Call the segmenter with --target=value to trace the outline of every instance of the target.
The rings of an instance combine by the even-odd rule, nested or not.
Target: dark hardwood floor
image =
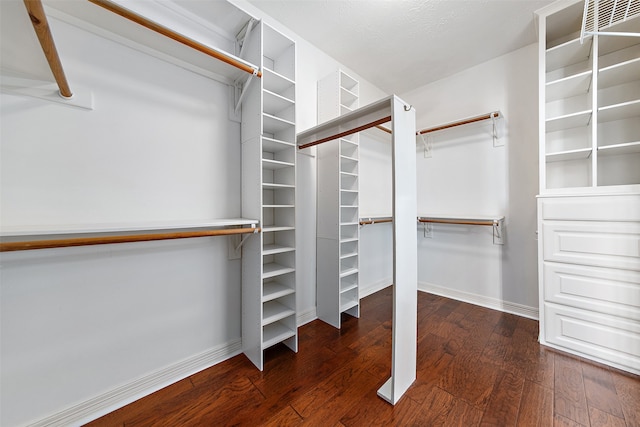
[[[420,292],[418,300],[418,379],[394,407],[377,397],[376,391],[390,376],[392,289],[388,288],[361,300],[361,319],[344,316],[342,329],[338,330],[318,320],[299,328],[299,352],[295,354],[280,344],[267,351],[265,369],[260,373],[242,354],[183,380],[90,423],[91,427],[106,426],[215,426],[230,425],[253,426],[412,426],[617,426],[640,427],[640,377],[542,347],[537,342],[538,322],[528,319]]]

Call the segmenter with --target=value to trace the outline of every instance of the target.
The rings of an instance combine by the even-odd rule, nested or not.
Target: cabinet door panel
[[[565,263],[624,269],[640,271],[640,223],[611,223],[589,222],[550,221],[542,223],[544,261],[552,261]]]
[[[547,220],[599,221],[640,221],[640,195],[626,195],[613,197],[609,196],[573,197],[567,197],[549,198],[541,199],[542,207],[542,219]]]
[[[561,264],[544,262],[545,301],[627,318],[640,322],[640,272],[609,269],[596,267]]]
[[[567,307],[545,303],[545,329],[546,341],[553,345],[619,365],[635,372],[640,372],[640,322],[627,320]]]

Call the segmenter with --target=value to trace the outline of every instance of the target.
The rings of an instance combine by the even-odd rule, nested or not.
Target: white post
[[[377,395],[394,405],[416,379],[417,338],[417,240],[416,217],[417,213],[415,125],[415,110],[397,97],[393,97],[392,114],[392,144],[393,200],[393,273],[394,283],[392,345],[392,370],[391,377],[378,391]]]

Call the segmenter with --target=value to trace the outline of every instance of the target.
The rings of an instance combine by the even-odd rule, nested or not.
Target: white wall
[[[228,260],[226,237],[63,249],[2,254],[0,271],[1,373],[0,425],[21,425],[57,415],[70,416],[61,423],[95,417],[240,351],[240,260]],[[85,111],[30,98],[2,94],[0,99],[1,139],[1,213],[3,226],[15,226],[179,220],[236,217],[240,215],[240,124],[228,119],[229,87],[52,19],[50,20],[71,86],[91,89],[95,98],[95,110]],[[315,263],[309,261],[315,259],[315,158],[299,154],[297,207],[298,307],[300,322],[315,319]],[[244,2],[234,2],[298,41],[297,123],[299,132],[316,124],[316,81],[341,65]],[[363,103],[374,101],[385,95],[360,78]]]
[[[426,239],[419,234],[419,280],[421,288],[535,317],[538,306],[535,207],[538,180],[537,148],[537,46],[531,45],[400,96],[416,108],[418,128],[422,129],[497,110],[506,117],[503,135],[504,147],[492,147],[490,123],[468,125],[434,134],[432,158],[424,159],[420,142],[418,146],[418,212],[491,215],[502,214],[506,217],[505,245],[493,246],[490,227],[465,226],[434,226],[434,238]]]

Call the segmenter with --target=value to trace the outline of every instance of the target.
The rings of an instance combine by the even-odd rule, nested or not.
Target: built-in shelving
[[[640,82],[640,37],[592,33],[580,44],[580,32],[584,6],[599,5],[591,0],[559,0],[538,11],[540,71],[539,91],[540,121],[540,187],[537,215],[540,344],[638,374],[640,370],[640,351],[635,343],[638,329],[638,302],[626,296],[626,291],[640,287],[640,258],[638,252],[640,221]],[[608,26],[607,32],[632,32],[640,35],[640,12],[624,23]],[[625,2],[617,2],[614,8],[601,11],[625,11]],[[609,8],[614,2],[601,2],[600,7]]]
[[[249,359],[261,370],[264,365],[264,349],[282,343],[297,352],[296,270],[295,187],[296,183],[295,104],[295,45],[291,40],[264,23],[260,23],[251,33],[246,50],[248,58],[260,64],[263,74],[260,84],[251,85],[247,91],[243,105],[241,134],[242,144],[242,207],[243,213],[253,212],[260,220],[262,230],[260,242],[243,248],[243,350]]]
[[[359,309],[358,279],[359,275],[359,206],[358,170],[359,166],[359,144],[358,135],[356,134],[318,146],[318,227],[317,250],[317,314],[320,319],[338,328],[341,324],[341,312],[359,317]],[[358,109],[359,82],[340,69],[318,81],[318,121],[323,122]]]
[[[540,74],[540,115],[542,119],[540,136],[541,192],[562,193],[576,190],[583,192],[591,188],[606,191],[605,187],[624,185],[640,185],[640,157],[634,148],[634,142],[640,140],[640,48],[640,37],[593,35],[580,42],[581,2],[568,0],[554,4],[556,11],[543,17],[540,48],[541,68],[545,72]],[[640,33],[640,15],[614,26],[609,30]],[[620,146],[620,148],[602,148],[606,146]],[[619,187],[611,191],[620,191]]]

